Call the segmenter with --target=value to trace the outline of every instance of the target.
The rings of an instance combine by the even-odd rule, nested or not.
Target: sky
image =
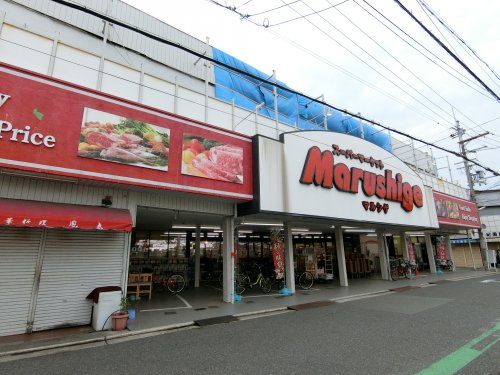
[[[500,171],[500,104],[392,0],[218,0],[220,4],[236,7],[236,11],[249,16],[243,19],[236,13],[205,0],[162,1],[148,0],[124,0],[129,4],[203,41],[209,36],[211,45],[228,53],[270,75],[276,70],[277,78],[292,88],[313,97],[324,94],[327,102],[444,147],[458,151],[457,138],[451,138],[454,116],[466,130],[464,137],[469,138],[488,131],[492,134],[467,143],[470,150],[487,146],[468,156],[497,171]],[[424,0],[425,4],[460,37],[500,76],[500,34],[498,24],[500,1],[478,0],[473,2],[462,0]],[[500,97],[500,80],[427,11],[418,0],[400,0],[403,4],[421,21]],[[444,152],[434,149],[440,177],[465,184],[465,174],[459,159],[450,155],[451,177]],[[476,189],[500,188],[500,177],[486,178],[487,185],[476,186]],[[379,15],[386,17],[415,40],[410,39]],[[416,144],[423,151],[431,152],[427,146]],[[395,30],[407,43],[390,30]],[[426,57],[415,49],[422,50]]]

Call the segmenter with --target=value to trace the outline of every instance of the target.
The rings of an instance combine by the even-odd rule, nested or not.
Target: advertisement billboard
[[[478,208],[473,202],[434,191],[433,193],[434,197],[435,207],[439,224],[442,225],[446,225],[469,228],[480,228],[480,218]]]
[[[181,117],[139,104],[0,63],[0,167],[59,176],[68,176],[80,179],[101,181],[230,198],[245,201],[252,200],[252,142],[250,138],[233,132]],[[190,149],[194,157],[203,154],[186,164],[186,143],[196,140],[201,147],[194,156],[194,144]]]

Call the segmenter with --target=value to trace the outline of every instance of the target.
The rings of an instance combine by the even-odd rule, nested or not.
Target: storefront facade
[[[301,235],[314,239],[313,230],[319,231],[319,247],[335,249],[335,258],[340,285],[348,285],[348,276],[367,273],[364,264],[368,264],[369,272],[377,270],[385,280],[389,278],[389,255],[387,234],[438,228],[431,189],[424,186],[422,180],[414,171],[392,154],[364,140],[344,134],[319,131],[283,133],[280,141],[259,136],[254,138],[254,201],[238,205],[238,214],[243,224],[257,221],[283,227],[284,233],[287,285],[293,290],[295,262],[298,254],[295,237],[300,233],[300,227],[305,228]],[[407,242],[408,236],[403,235],[404,243],[402,250],[405,259],[409,258]]]
[[[89,323],[92,305],[84,298],[97,286],[117,285],[126,291],[132,237],[137,237],[137,224],[147,228],[171,214],[176,223],[192,218],[202,225],[205,218],[217,223],[221,233],[231,233],[235,202],[252,200],[251,139],[243,136],[70,84],[7,65],[0,65],[2,85],[0,115],[0,258],[7,260],[0,265],[1,296],[12,303],[3,305],[1,313],[6,318],[0,326],[0,336]],[[226,277],[230,277],[232,235],[227,236],[222,253]],[[224,288],[224,299],[229,302],[233,299],[231,288]],[[171,231],[172,222],[162,227]]]

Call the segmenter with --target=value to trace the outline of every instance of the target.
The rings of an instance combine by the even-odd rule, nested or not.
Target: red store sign
[[[442,225],[449,225],[472,228],[480,228],[480,216],[476,205],[470,201],[451,196],[437,192],[433,192],[437,215],[439,224]]]
[[[67,83],[0,63],[0,167],[94,180],[180,191],[245,200],[252,200],[252,144],[250,138],[229,131],[177,116],[129,101]]]

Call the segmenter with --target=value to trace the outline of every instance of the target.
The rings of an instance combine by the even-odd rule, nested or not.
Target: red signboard
[[[149,107],[6,65],[0,63],[0,167],[88,179],[231,198],[241,200],[252,200],[252,144],[250,138],[233,132],[174,115]]]
[[[437,192],[433,192],[438,221],[440,225],[448,225],[471,228],[479,228],[481,224],[478,210],[476,205],[470,201]]]
[[[20,227],[57,228],[99,230],[107,230],[126,231],[130,232],[132,228],[132,220],[128,210],[124,210],[91,206],[74,205],[31,201],[12,199],[0,199],[0,225]]]

